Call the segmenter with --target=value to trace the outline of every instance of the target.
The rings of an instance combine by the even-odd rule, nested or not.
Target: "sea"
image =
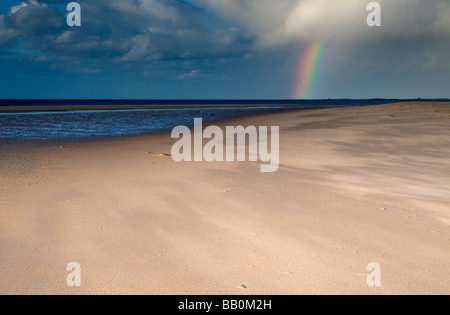
[[[80,140],[107,137],[115,137],[165,132],[171,130],[177,126],[192,126],[195,118],[202,118],[205,123],[211,123],[237,117],[273,113],[289,110],[301,110],[317,108],[325,108],[378,105],[396,102],[416,101],[418,100],[389,100],[385,99],[355,100],[333,100],[0,100],[0,142],[45,141],[74,140]],[[28,106],[44,106],[48,111],[9,113],[1,113],[7,107],[15,107]],[[48,109],[60,106],[70,106],[74,110],[56,111]],[[117,109],[97,110],[95,106],[117,106]],[[135,106],[135,109],[120,109],[121,105]],[[83,110],[77,110],[77,106],[83,106]],[[143,105],[147,108],[138,108]],[[448,101],[446,100],[432,100],[436,101]]]

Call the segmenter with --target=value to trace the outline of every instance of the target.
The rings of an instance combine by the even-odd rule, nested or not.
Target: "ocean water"
[[[33,141],[33,140],[44,141],[87,139],[99,137],[111,137],[154,133],[168,131],[179,125],[192,126],[194,118],[203,118],[205,123],[214,122],[236,117],[259,114],[272,113],[290,109],[294,106],[299,109],[311,108],[373,105],[393,102],[386,100],[331,100],[309,101],[175,101],[124,101],[120,100],[96,101],[46,101],[42,100],[34,101],[14,101],[0,100],[0,106],[23,106],[27,105],[42,106],[73,105],[155,105],[156,109],[116,110],[78,110],[62,112],[4,113],[0,113],[0,142]],[[188,106],[203,105],[213,105],[217,107],[205,108],[183,108],[171,109],[158,107],[164,105],[184,105]],[[219,107],[222,105],[234,105],[237,107]]]
[[[11,114],[0,114],[0,141],[6,142],[36,140],[51,140],[82,139],[96,137],[109,137],[144,134],[168,131],[179,125],[191,126],[195,118],[203,118],[204,122],[211,122],[224,120],[230,118],[247,115],[278,112],[281,108],[219,108],[197,109],[190,108],[188,109],[161,109],[86,111],[50,112],[23,113]]]

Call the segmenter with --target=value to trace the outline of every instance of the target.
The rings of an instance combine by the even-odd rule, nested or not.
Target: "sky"
[[[66,22],[68,0],[2,0],[0,4],[0,99],[270,99],[381,98],[450,98],[450,0],[378,0],[381,7],[381,27],[368,27],[367,22],[369,0],[78,0],[81,7],[81,27],[69,27]]]

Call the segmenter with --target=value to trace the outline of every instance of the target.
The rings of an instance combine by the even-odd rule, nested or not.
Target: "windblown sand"
[[[86,142],[2,144],[0,150],[0,294],[372,294],[450,294],[450,105],[442,103],[412,103],[369,107],[299,111],[233,120],[221,125],[280,126],[280,170],[272,174],[260,174],[260,163],[175,163],[169,155],[173,142],[168,135],[155,135]],[[82,286],[71,288],[66,285],[66,267],[71,261],[81,264]],[[382,287],[368,288],[366,266],[373,262],[381,264]]]

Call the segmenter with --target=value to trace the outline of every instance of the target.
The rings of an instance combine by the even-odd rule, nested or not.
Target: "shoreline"
[[[299,108],[295,106],[291,109],[282,109],[278,112],[272,113],[267,113],[251,114],[242,116],[234,117],[205,124],[205,126],[216,125],[223,126],[227,123],[233,124],[237,121],[245,120],[251,118],[260,118],[273,115],[294,113],[300,111],[316,111],[334,109],[338,110],[348,108],[352,108],[356,110],[367,108],[385,106],[396,106],[414,104],[419,104],[423,105],[430,104],[435,104],[450,105],[450,102],[430,102],[423,101],[419,102],[407,102],[393,103],[374,105],[326,107],[315,107],[317,108],[305,107]],[[126,140],[128,138],[144,137],[152,135],[170,135],[172,128],[167,127],[169,129],[153,132],[149,132],[127,135],[105,136],[84,137],[76,138],[37,140],[33,139],[27,140],[0,139],[0,145],[10,145],[19,144],[23,145],[32,144],[41,145],[50,144],[57,144],[66,142],[71,143],[96,142],[97,143],[103,141],[112,141],[116,139]],[[34,113],[45,112],[48,110],[37,111],[31,110],[32,111],[18,112],[4,112],[7,114]],[[115,107],[114,111],[123,111],[132,110],[138,108],[128,109],[118,109]],[[78,106],[71,107],[66,111],[77,111],[82,109],[73,109]],[[219,108],[224,106],[214,106],[207,106],[204,108]],[[259,105],[249,106],[250,107],[259,107]],[[193,125],[188,125],[189,129],[193,127]],[[0,114],[3,113],[0,106]],[[55,109],[55,113],[61,111]],[[93,111],[96,111],[96,109],[89,108]],[[105,111],[112,110],[104,108]],[[156,109],[152,107],[146,109]],[[244,105],[240,107],[249,107]],[[271,106],[267,106],[267,108],[272,108]],[[161,108],[165,110],[169,108]],[[106,106],[109,108],[112,106]]]
[[[352,104],[347,105],[327,104],[327,100],[298,100],[305,103],[304,104],[291,104],[287,101],[280,100],[276,100],[272,103],[262,102],[259,105],[250,99],[247,105],[244,100],[242,103],[231,104],[211,101],[211,104],[181,104],[159,105],[146,105],[142,104],[138,105],[35,105],[31,106],[27,105],[15,105],[11,106],[7,105],[0,106],[0,114],[52,112],[85,111],[117,111],[163,109],[195,109],[218,108],[277,108],[289,110],[335,108],[358,107],[358,105]],[[450,103],[450,100],[419,100],[421,101],[409,100],[369,99],[359,101],[376,102],[380,103],[359,106],[374,106],[403,103]],[[330,103],[342,101],[346,100],[329,100]],[[350,103],[358,100],[347,100]],[[324,102],[323,105],[317,104],[317,102]],[[296,103],[296,100],[292,100],[292,103]],[[184,102],[180,99],[180,103]]]
[[[18,113],[29,113],[52,112],[65,112],[88,111],[118,111],[141,110],[152,110],[189,109],[224,108],[272,108],[301,109],[307,109],[311,107],[307,105],[255,105],[251,104],[245,105],[215,105],[151,105],[147,106],[143,105],[99,105],[85,106],[81,105],[73,106],[74,105],[66,106],[0,106],[0,113],[4,114],[11,113],[11,114]]]

